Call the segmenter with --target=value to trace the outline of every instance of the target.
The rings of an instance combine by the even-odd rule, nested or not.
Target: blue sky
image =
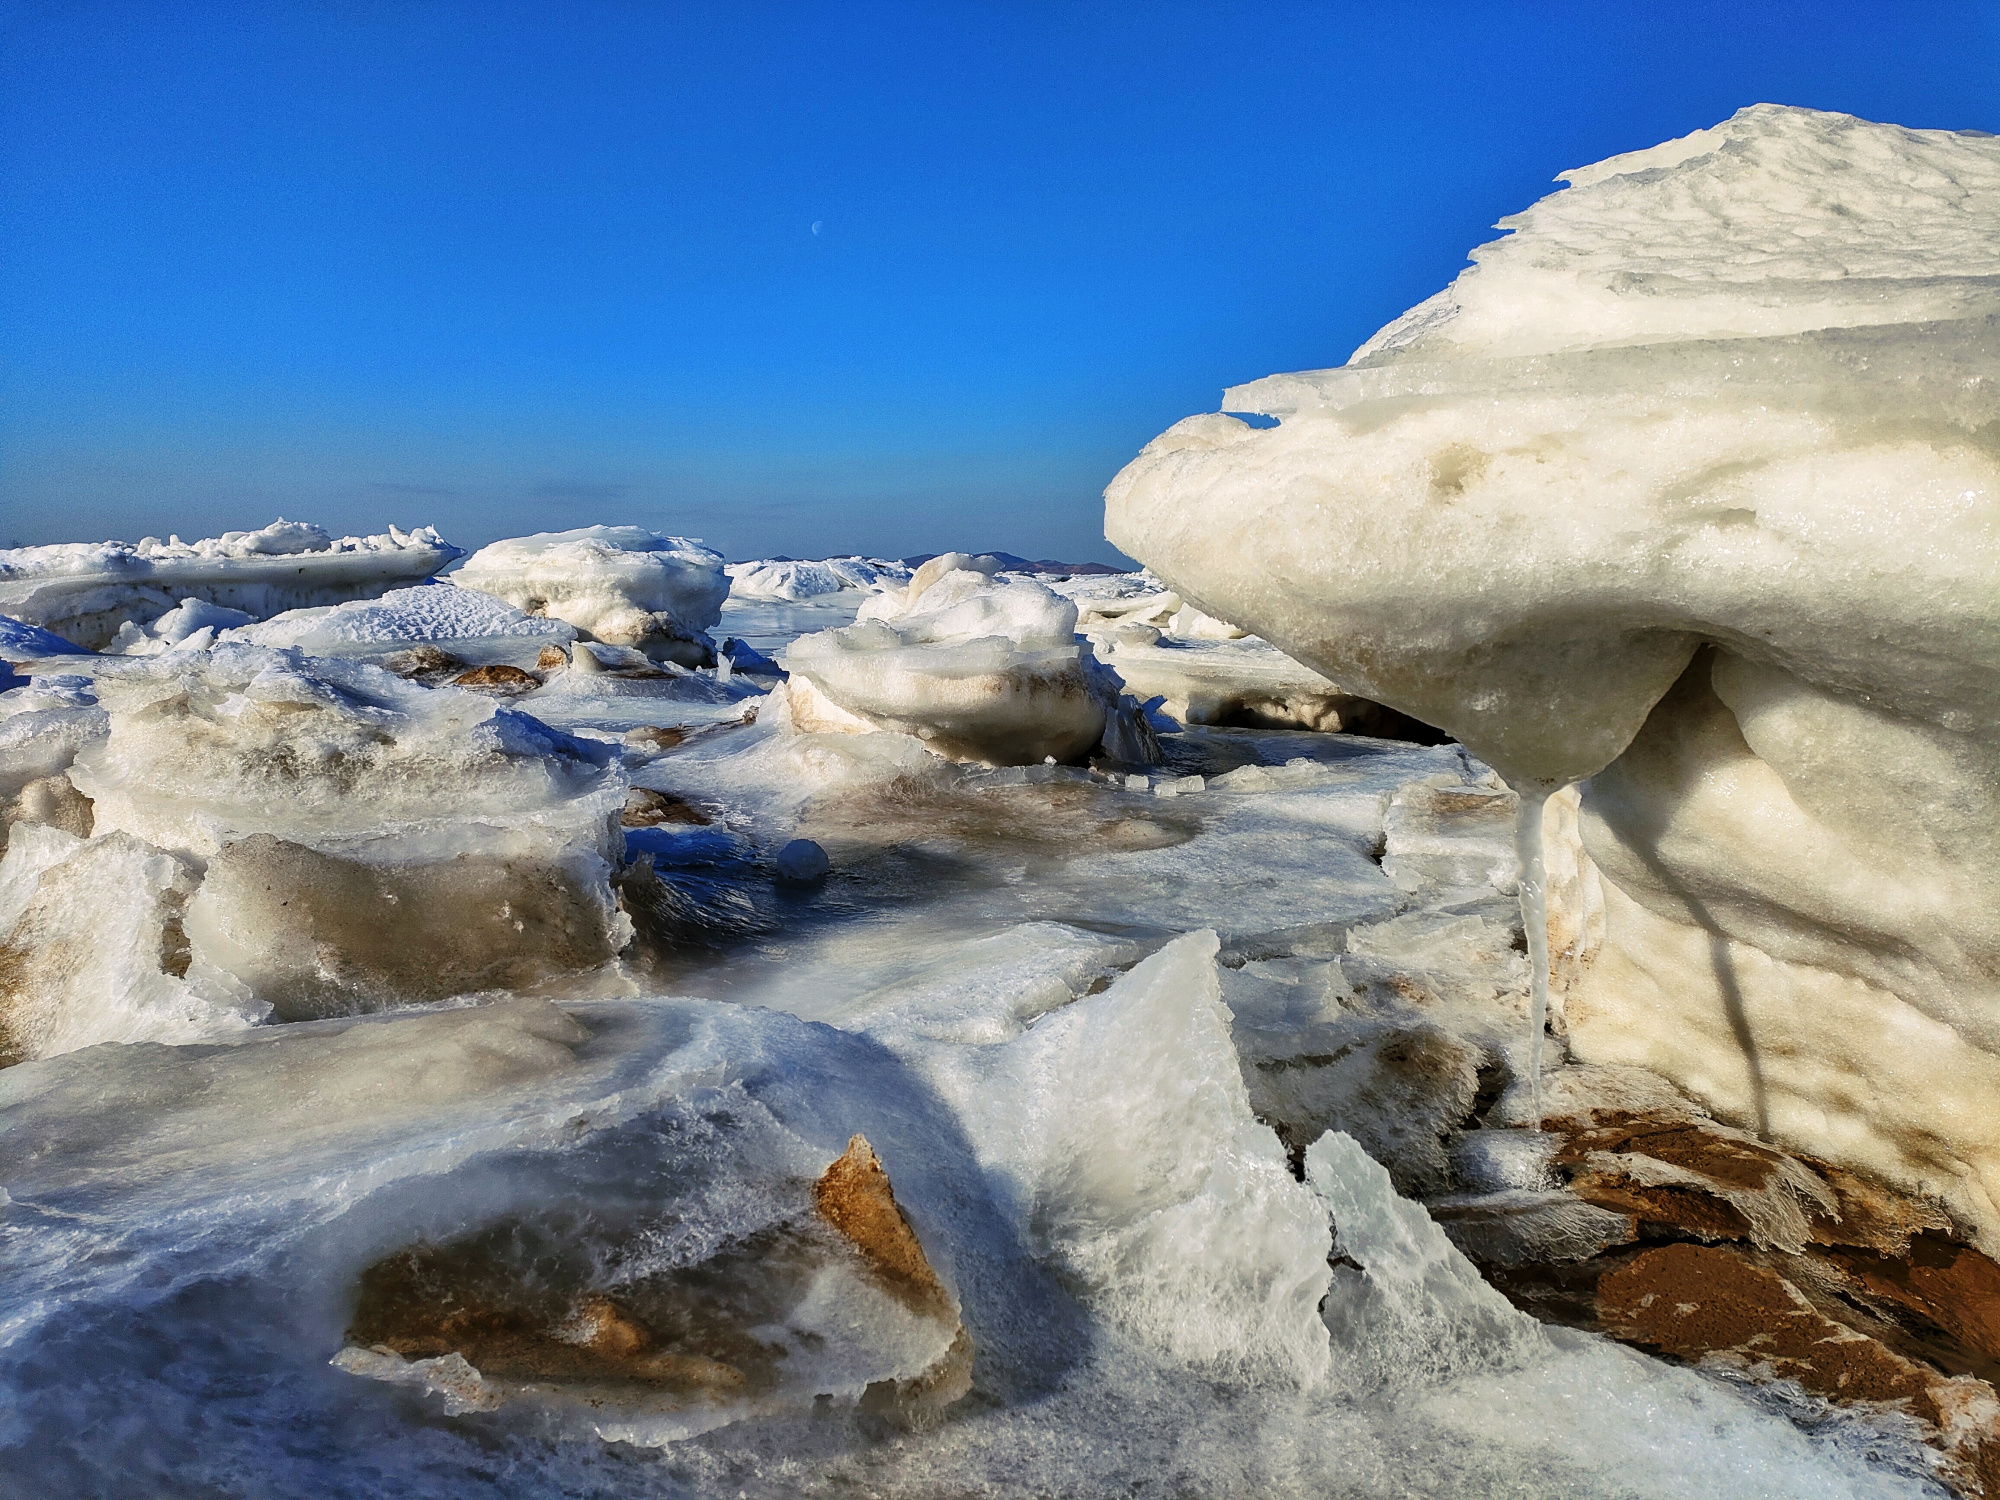
[[[1708,126],[1751,101],[1799,103],[1912,125],[2000,130],[2000,4],[1170,4],[688,5],[605,3],[0,3],[0,542],[208,533],[288,515],[347,530],[429,522],[466,543],[607,519],[703,536],[734,556],[997,547],[1037,556],[1102,557],[1100,489],[1149,437],[1242,379],[1341,362],[1374,328],[1447,282],[1495,219],[1541,196],[1558,170]]]

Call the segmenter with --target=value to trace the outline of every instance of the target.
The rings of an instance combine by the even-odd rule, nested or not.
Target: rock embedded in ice
[[[714,657],[706,632],[717,623],[731,585],[721,555],[690,539],[661,535],[633,526],[593,526],[496,542],[474,553],[452,577],[458,586],[498,597],[531,615],[562,620],[595,639],[691,665],[707,665]]]
[[[919,567],[906,588],[875,595],[865,603],[855,624],[800,637],[783,654],[790,679],[782,690],[792,726],[806,732],[863,733],[882,729],[914,735],[939,754],[958,759],[1017,765],[1078,759],[1099,742],[1120,695],[1117,682],[1076,634],[1076,607],[1035,582],[994,577],[989,560],[947,553]]]
[[[2000,418],[2000,140],[1761,104],[1694,136],[1567,174],[1571,185],[1516,217],[1451,288],[1378,334],[1344,368],[1271,378],[1228,393],[1224,408],[1280,417],[1268,430],[1219,414],[1188,419],[1149,445],[1107,491],[1107,534],[1200,609],[1243,624],[1347,688],[1448,730],[1517,786],[1589,779],[1577,822],[1602,881],[1602,941],[1569,988],[1571,1044],[1583,1059],[1654,1067],[1735,1122],[1952,1203],[1990,1246],[2000,1235],[2000,789],[2000,459],[1989,438]]]
[[[171,541],[78,543],[0,550],[0,612],[94,649],[108,645],[128,621],[140,636],[144,627],[193,600],[261,618],[287,610],[376,596],[394,585],[428,578],[464,554],[428,527],[373,536],[335,539],[317,526],[280,520],[256,532],[234,532],[189,544]]]
[[[195,865],[119,831],[85,841],[48,826],[17,824],[0,868],[0,1067],[106,1042],[193,1042],[260,1020],[265,1009],[225,975],[191,970],[191,950],[183,918],[201,877]]]
[[[783,846],[776,857],[775,866],[779,881],[789,884],[809,885],[825,878],[830,869],[830,862],[824,849],[815,841],[808,839],[795,839]]]

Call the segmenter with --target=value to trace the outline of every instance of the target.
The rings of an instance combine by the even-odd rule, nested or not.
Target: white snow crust
[[[102,648],[130,621],[137,630],[191,599],[260,618],[290,609],[371,597],[396,584],[429,577],[464,554],[429,528],[336,539],[316,525],[279,520],[262,529],[188,543],[147,538],[139,542],[72,543],[0,550],[0,613],[47,629],[88,649]]]
[[[524,639],[538,645],[574,640],[576,631],[562,620],[530,615],[495,596],[442,582],[385,592],[380,598],[335,606],[288,611],[263,622],[226,632],[224,638],[258,646],[299,649],[314,656],[366,656],[422,642],[455,644]]]
[[[1605,940],[1570,1007],[1575,1048],[1591,1060],[1653,1067],[1738,1124],[1952,1202],[1992,1245],[2000,1238],[2000,1124],[1986,1104],[2000,1088],[2000,485],[2000,235],[2000,141],[1975,133],[1906,130],[1808,110],[1758,106],[1685,140],[1597,164],[1515,220],[1450,290],[1393,324],[1339,369],[1272,378],[1227,392],[1223,408],[1280,417],[1268,430],[1219,414],[1190,418],[1153,442],[1107,490],[1107,535],[1201,608],[1254,630],[1345,688],[1448,730],[1517,785],[1587,781],[1580,814],[1584,846],[1605,878]]]

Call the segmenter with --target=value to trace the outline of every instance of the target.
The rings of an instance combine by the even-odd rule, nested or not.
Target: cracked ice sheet
[[[1370,1349],[1370,1377],[1411,1365],[1386,1397],[1354,1384],[1314,1315],[1329,1235],[1225,1067],[1228,1017],[1215,990],[1212,938],[1193,934],[1114,985],[996,1043],[923,1042],[919,1065],[864,1037],[747,1007],[668,999],[571,1007],[579,1026],[535,1002],[292,1027],[202,1049],[102,1048],[7,1071],[0,1157],[12,1199],[0,1203],[1,1473],[32,1493],[144,1494],[247,1485],[260,1495],[694,1494],[936,1493],[940,1486],[1124,1493],[1140,1477],[1201,1494],[1891,1496],[1923,1489],[1695,1377],[1583,1339],[1500,1340],[1491,1360],[1441,1382],[1391,1339]],[[856,1129],[876,1144],[940,1273],[963,1297],[982,1395],[936,1429],[886,1440],[837,1419],[760,1417],[647,1452],[589,1436],[668,1437],[601,1414],[578,1426],[502,1412],[446,1417],[435,1400],[332,1370],[356,1269],[415,1239],[441,1240],[564,1192],[595,1204],[583,1163],[621,1160],[671,1191],[685,1241],[741,1232],[786,1175],[814,1170]],[[1384,1185],[1364,1174],[1349,1189],[1383,1204]],[[1406,1302],[1430,1282],[1390,1275]],[[1227,1324],[1246,1334],[1222,1349],[1211,1334]]]

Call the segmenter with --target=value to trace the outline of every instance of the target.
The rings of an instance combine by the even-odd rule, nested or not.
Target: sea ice
[[[706,632],[717,623],[731,585],[721,556],[696,541],[628,526],[593,526],[495,542],[473,554],[453,576],[456,585],[498,597],[531,615],[561,619],[593,639],[642,650],[649,656],[692,666],[712,664],[714,651]]]
[[[956,553],[936,557],[917,570],[906,588],[875,594],[863,604],[855,624],[797,639],[782,658],[791,675],[781,695],[792,727],[805,732],[864,733],[882,729],[913,735],[941,755],[996,764],[1030,764],[1079,758],[1100,741],[1119,698],[1118,684],[1075,633],[1076,607],[1033,581],[993,577],[990,564]]]
[[[0,613],[42,627],[91,650],[108,646],[124,624],[133,625],[128,641],[144,637],[143,627],[192,600],[259,618],[290,609],[374,596],[393,585],[427,578],[465,554],[428,527],[364,537],[334,538],[317,526],[280,520],[262,529],[184,544],[179,539],[67,544],[0,550]]]
[[[725,570],[731,580],[731,597],[798,602],[847,590],[875,592],[907,585],[913,570],[897,562],[856,556],[821,560],[763,560],[729,564]]]
[[[225,632],[221,639],[274,648],[295,648],[310,655],[375,659],[422,644],[435,645],[468,665],[510,660],[517,665],[532,665],[545,645],[565,646],[577,632],[562,620],[529,614],[492,595],[442,582],[434,582],[390,591],[375,599],[284,612],[265,621]]]
[[[547,983],[610,962],[631,932],[608,883],[623,850],[616,824],[626,787],[609,748],[573,739],[475,693],[420,687],[373,667],[242,645],[133,658],[67,659],[91,670],[90,706],[31,710],[0,721],[35,729],[23,752],[74,755],[65,780],[86,801],[88,842],[71,841],[55,859],[13,837],[1,872],[30,896],[4,940],[17,952],[4,1018],[28,1056],[99,1041],[188,1033],[186,985],[228,1015],[273,1009],[284,1020]],[[62,955],[94,949],[91,882],[135,881],[126,917],[146,930],[120,946],[116,972],[102,975]]]
[[[1584,1059],[1650,1066],[1738,1124],[1951,1203],[1992,1249],[2000,1236],[2000,938],[2000,463],[1988,439],[2000,412],[2000,142],[1976,132],[1919,131],[1761,104],[1694,136],[1567,174],[1570,185],[1515,217],[1450,288],[1377,334],[1344,368],[1271,378],[1228,392],[1223,409],[1279,417],[1267,430],[1219,413],[1187,419],[1151,444],[1107,490],[1107,534],[1202,609],[1247,626],[1346,688],[1448,730],[1525,793],[1586,779],[1577,824],[1601,880],[1602,939],[1568,988],[1570,1042]]]

